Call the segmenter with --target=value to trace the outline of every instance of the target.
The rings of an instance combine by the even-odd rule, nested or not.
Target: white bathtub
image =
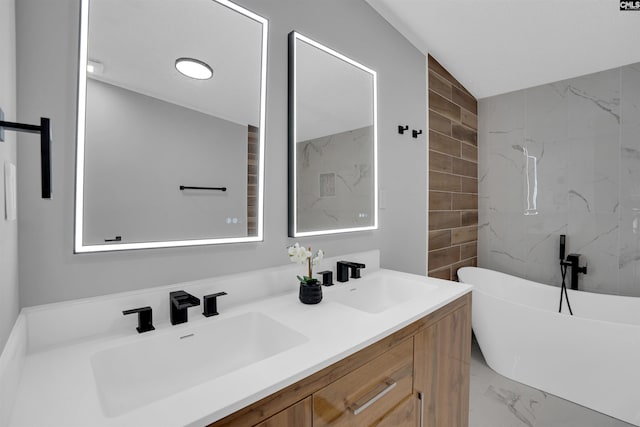
[[[465,267],[457,271],[460,282],[474,285],[472,326],[483,354],[489,366],[499,374],[635,425],[640,427],[640,298],[615,296],[568,290],[573,316],[566,315],[566,300],[563,304],[563,314],[558,313],[560,288],[541,284],[482,268]]]

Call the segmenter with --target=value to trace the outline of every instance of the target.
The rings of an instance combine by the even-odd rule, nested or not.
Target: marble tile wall
[[[581,289],[602,293],[640,296],[640,63],[479,100],[479,197],[478,206],[479,224],[478,265],[544,283],[559,285],[561,281],[558,253],[559,234],[567,234],[567,253],[582,253],[582,264],[588,264],[588,274],[580,277]]]
[[[374,205],[373,195],[374,180],[373,157],[373,125],[321,137],[298,143],[297,154],[297,214],[299,231],[311,231],[370,226],[374,223],[373,209]]]
[[[477,100],[444,68],[430,55],[428,59],[429,91],[429,215],[428,276],[456,280],[458,267],[477,265],[478,202],[477,127]]]

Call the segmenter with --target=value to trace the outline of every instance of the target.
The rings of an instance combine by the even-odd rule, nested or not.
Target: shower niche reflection
[[[293,237],[370,230],[378,228],[377,205],[377,100],[376,72],[346,56],[296,32],[289,34],[289,235]]]

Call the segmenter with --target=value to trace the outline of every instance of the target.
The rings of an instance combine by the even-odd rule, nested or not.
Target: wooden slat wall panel
[[[257,179],[258,166],[259,128],[254,126],[248,125],[248,155],[247,186],[247,236],[257,236],[257,217],[258,213],[257,198]]]
[[[445,68],[429,55],[428,59],[429,103],[429,245],[428,263],[429,276],[453,280],[457,279],[457,268],[464,265],[477,265],[478,188],[477,173],[477,101]]]

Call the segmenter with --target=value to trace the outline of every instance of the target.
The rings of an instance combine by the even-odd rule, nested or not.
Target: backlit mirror
[[[377,95],[376,72],[357,62],[295,31],[289,34],[289,236],[294,237],[378,229],[377,206]]]
[[[82,0],[79,75],[76,183],[75,252],[89,252],[259,241],[263,239],[263,178],[267,20],[227,0]]]

